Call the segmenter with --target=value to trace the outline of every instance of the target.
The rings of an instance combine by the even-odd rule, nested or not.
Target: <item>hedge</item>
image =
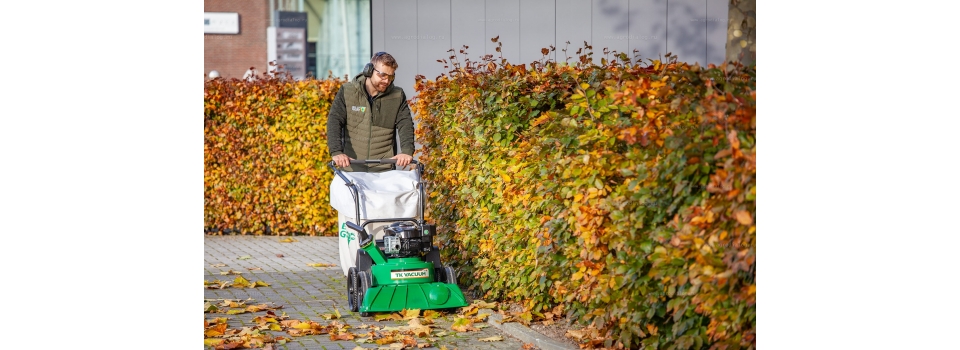
[[[326,140],[326,117],[331,103],[343,80],[337,79],[296,81],[266,77],[252,81],[217,79],[204,81],[204,231],[220,233],[287,235],[297,233],[315,235],[330,235],[336,232],[337,220],[336,212],[329,206],[329,185],[333,175],[325,163],[330,161]]]
[[[600,66],[591,64],[591,54],[578,52],[580,61],[573,65],[544,60],[518,65],[488,55],[479,61],[460,60],[454,53],[445,61],[453,70],[430,82],[419,76],[413,109],[419,120],[416,139],[424,146],[418,157],[428,165],[425,176],[431,183],[429,216],[439,224],[443,253],[461,270],[461,283],[484,298],[520,302],[524,307],[522,322],[565,316],[591,326],[581,333],[583,346],[642,348],[755,348],[756,323],[756,120],[755,69],[747,67],[701,67],[680,62],[668,56],[668,62],[632,63],[625,54],[605,55]]]

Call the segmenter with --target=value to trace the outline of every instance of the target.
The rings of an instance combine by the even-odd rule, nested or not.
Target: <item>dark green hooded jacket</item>
[[[370,99],[364,86],[367,78],[358,74],[353,81],[343,84],[335,97],[328,116],[327,129],[328,145],[331,157],[342,154],[354,159],[388,159],[399,153],[414,155],[414,126],[406,97],[402,89],[391,84],[386,91]],[[379,172],[394,169],[390,164],[370,166],[354,164],[344,170],[349,171]],[[400,140],[398,149],[395,141],[398,134]]]

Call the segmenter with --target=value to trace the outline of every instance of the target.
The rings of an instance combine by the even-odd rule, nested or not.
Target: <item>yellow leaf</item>
[[[458,332],[467,332],[473,330],[478,330],[473,327],[473,321],[467,318],[457,317],[452,324],[451,329]]]
[[[405,320],[410,320],[415,319],[419,317],[420,309],[408,309],[410,310],[405,310],[401,311],[402,318]]]
[[[753,223],[753,219],[749,212],[742,210],[735,213],[736,220],[740,223],[744,225],[750,225]]]
[[[487,308],[489,309],[496,308],[498,304],[494,302],[495,303],[489,303],[483,300],[475,300],[474,299],[473,304],[482,309]]]
[[[308,263],[307,266],[314,267],[335,267],[338,265],[333,264],[319,263]]]
[[[292,238],[293,237],[288,237],[288,238],[280,240],[278,242],[285,243],[297,242],[297,240]]]
[[[204,339],[204,346],[207,347],[214,347],[222,344],[226,341],[223,339]]]
[[[503,337],[499,336],[495,336],[491,337],[478,339],[479,341],[484,342],[488,342],[503,341],[504,339]]]

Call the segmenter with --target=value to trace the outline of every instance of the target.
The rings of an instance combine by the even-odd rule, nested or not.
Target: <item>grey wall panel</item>
[[[657,59],[666,53],[667,33],[667,0],[629,0],[630,21],[629,38],[629,49],[628,54],[633,62],[637,62],[638,58],[645,65],[649,63],[648,59]]]
[[[418,74],[424,75],[429,80],[435,80],[437,76],[450,70],[443,68],[444,64],[436,61],[446,58],[451,54],[447,52],[451,47],[451,9],[450,0],[418,0],[418,35],[417,39],[418,45]],[[412,96],[413,90],[407,94]]]
[[[677,55],[677,60],[692,63],[697,62],[702,65],[706,65],[706,0],[670,0],[668,4],[667,29],[667,51]]]
[[[729,0],[707,0],[706,45],[707,63],[720,64],[725,60],[725,47],[729,14],[728,12]]]
[[[563,62],[570,58],[569,62],[572,64],[578,61],[577,50],[583,47],[583,41],[591,42],[591,2],[582,0],[556,0],[556,29],[557,61]],[[567,49],[566,54],[561,50]],[[569,46],[565,43],[569,41]]]
[[[485,1],[467,0],[451,0],[451,42],[454,49],[460,62],[464,63],[464,56],[460,52],[464,45],[469,46],[466,50],[466,57],[473,61],[479,61],[485,52],[485,43],[489,41],[485,32]]]
[[[385,0],[372,0],[371,5],[371,29],[372,49],[371,53],[375,53],[384,50],[385,36],[385,22],[384,20],[385,16],[384,12]]]
[[[628,0],[598,0],[592,2],[592,43],[594,54],[594,61],[597,65],[601,63],[601,58],[605,57],[603,53],[605,47],[612,53],[606,56],[609,60],[615,57],[612,51],[629,53],[629,23]]]
[[[544,57],[541,51],[542,47],[549,49],[550,44],[556,46],[555,39],[556,17],[555,19],[556,4],[555,0],[525,0],[520,2],[519,14],[520,18],[520,59],[519,63],[529,64],[530,62],[540,60]],[[546,58],[556,60],[556,52],[550,52]]]
[[[485,24],[486,52],[494,55],[494,58],[502,57],[514,64],[520,64],[520,0],[486,0],[485,15]],[[491,42],[489,39],[493,38],[499,36],[498,43]],[[496,49],[501,42],[502,44],[502,51],[498,53]]]
[[[417,0],[391,0],[384,3],[384,24],[386,29],[385,33],[384,50],[389,53],[396,59],[399,66],[396,72],[395,85],[402,88],[409,98],[414,95],[413,82],[418,69],[417,39]]]

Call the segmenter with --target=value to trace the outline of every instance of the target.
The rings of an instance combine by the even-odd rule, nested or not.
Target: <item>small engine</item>
[[[385,231],[383,242],[383,252],[389,257],[407,257],[418,256],[431,250],[434,230],[434,225],[423,225],[422,229],[411,223],[405,222],[392,223]]]

